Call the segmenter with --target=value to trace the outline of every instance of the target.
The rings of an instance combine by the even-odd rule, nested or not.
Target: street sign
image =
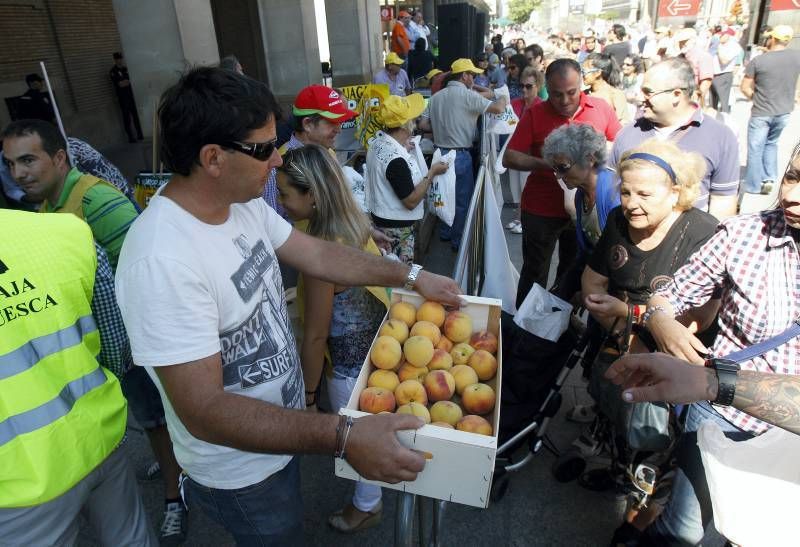
[[[584,14],[585,4],[585,0],[569,0],[569,15],[580,15]]]
[[[658,18],[677,17],[687,17],[696,16],[699,11],[700,0],[660,0],[658,10]]]
[[[779,11],[800,9],[800,0],[772,0],[770,6],[770,11]]]
[[[387,22],[394,19],[394,6],[382,6],[380,11],[381,21]]]

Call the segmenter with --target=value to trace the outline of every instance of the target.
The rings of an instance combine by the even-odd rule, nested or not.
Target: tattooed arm
[[[682,404],[705,400],[714,400],[717,395],[718,385],[715,370],[694,365],[665,354],[654,353],[650,354],[630,354],[616,361],[607,371],[606,377],[624,388],[623,397],[627,402],[660,401]],[[732,406],[764,421],[800,435],[800,376],[780,375],[743,370],[738,373],[735,396]]]

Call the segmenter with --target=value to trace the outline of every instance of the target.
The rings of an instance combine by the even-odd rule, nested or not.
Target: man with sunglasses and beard
[[[512,169],[530,172],[522,192],[521,209],[523,264],[518,287],[516,303],[519,307],[535,282],[546,289],[550,265],[556,242],[559,243],[558,277],[568,271],[577,254],[575,228],[564,206],[564,194],[556,179],[571,168],[566,165],[551,165],[542,158],[541,150],[547,136],[557,128],[570,123],[587,123],[610,141],[615,139],[620,126],[615,113],[606,101],[582,93],[581,67],[574,59],[558,59],[547,67],[545,78],[549,94],[548,100],[533,105],[524,112],[503,156],[503,166]]]
[[[640,94],[642,117],[622,129],[615,141],[609,164],[615,166],[624,153],[651,138],[674,141],[682,150],[700,153],[706,159],[707,169],[701,184],[700,194],[694,206],[709,213],[721,220],[736,214],[740,179],[739,150],[738,140],[730,128],[705,114],[693,100],[696,82],[693,67],[686,59],[672,58],[656,64],[645,73]]]
[[[115,277],[118,301],[130,337],[135,363],[145,367],[161,394],[178,461],[183,469],[183,497],[190,508],[201,509],[233,534],[237,544],[302,545],[303,515],[297,454],[325,453],[346,459],[364,478],[388,482],[413,481],[424,466],[424,456],[400,446],[395,431],[421,427],[421,419],[391,414],[354,419],[305,411],[303,374],[288,316],[278,264],[278,259],[308,275],[342,286],[370,285],[412,288],[427,298],[458,307],[460,288],[450,279],[339,244],[317,239],[295,230],[260,198],[268,171],[283,164],[275,147],[278,104],[265,84],[223,69],[204,67],[191,70],[163,95],[158,109],[164,157],[173,175],[129,230]]]

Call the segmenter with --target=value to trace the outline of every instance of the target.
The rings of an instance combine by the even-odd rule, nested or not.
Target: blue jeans
[[[752,435],[739,429],[727,421],[706,402],[691,404],[687,413],[684,431],[677,448],[678,469],[674,479],[669,501],[660,516],[646,531],[646,540],[642,545],[696,545],[704,539],[705,528],[712,520],[713,515],[710,497],[697,441],[697,431],[702,423],[708,421],[715,421],[727,437],[735,441],[751,439]]]
[[[188,477],[184,480],[184,498],[190,510],[199,509],[222,526],[233,535],[238,546],[301,546],[305,544],[303,528],[303,506],[300,489],[299,457],[294,457],[285,468],[259,483],[234,490],[213,489],[199,484]]]
[[[777,155],[777,145],[779,138],[789,119],[790,113],[774,116],[751,117],[748,124],[748,152],[744,191],[750,193],[760,193],[762,181],[767,180],[778,182]]]
[[[456,155],[455,164],[456,186],[456,200],[455,215],[453,223],[451,227],[446,226],[443,222],[440,226],[440,238],[444,240],[450,240],[451,245],[454,249],[458,249],[462,236],[467,213],[475,186],[475,178],[473,174],[472,162],[472,158],[469,150],[463,149],[458,149]],[[442,154],[447,153],[449,149],[441,148]]]

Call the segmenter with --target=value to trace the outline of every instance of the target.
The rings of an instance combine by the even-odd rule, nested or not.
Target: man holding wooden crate
[[[184,499],[190,507],[201,508],[243,543],[296,544],[302,536],[302,506],[297,453],[328,453],[344,458],[365,478],[393,483],[413,480],[424,465],[424,457],[399,444],[395,431],[421,427],[422,421],[412,416],[378,415],[355,419],[304,412],[304,388],[297,350],[288,316],[278,264],[278,259],[309,275],[343,286],[368,285],[412,287],[427,298],[458,307],[460,289],[453,280],[368,254],[354,248],[319,240],[295,230],[260,198],[268,171],[283,163],[276,149],[276,100],[263,83],[217,68],[197,68],[184,75],[162,98],[159,113],[165,160],[174,176],[161,188],[128,233],[117,270],[117,294],[137,365],[144,365],[160,390],[177,458],[184,471]]]

